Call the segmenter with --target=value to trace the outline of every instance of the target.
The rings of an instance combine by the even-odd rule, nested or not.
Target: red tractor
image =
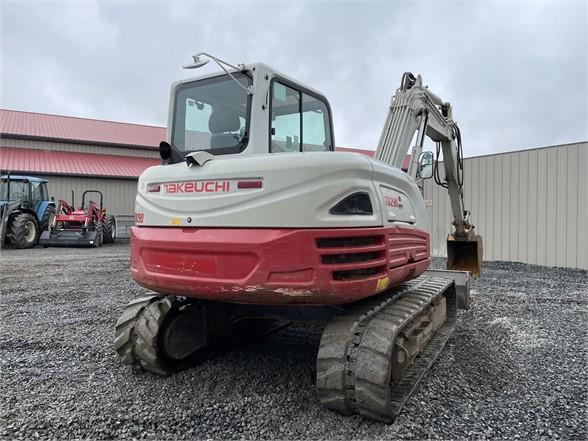
[[[73,190],[72,193],[72,206],[66,200],[59,200],[55,216],[49,226],[48,230],[42,233],[39,243],[45,247],[52,246],[88,246],[99,247],[104,243],[113,243],[116,237],[116,222],[114,216],[108,215],[103,207],[103,196],[101,192],[96,190],[88,190],[83,193],[80,209],[75,209]],[[86,197],[87,193],[97,193],[100,197],[99,207],[94,201],[90,200],[86,203]]]

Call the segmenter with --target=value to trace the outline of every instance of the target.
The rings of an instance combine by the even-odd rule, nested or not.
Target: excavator
[[[374,158],[355,152],[336,151],[330,103],[320,92],[261,63],[235,65],[201,52],[184,68],[196,69],[213,60],[222,71],[176,82],[171,86],[167,138],[159,147],[162,164],[148,169],[139,177],[134,226],[131,231],[131,275],[138,284],[152,292],[127,304],[116,324],[114,347],[123,364],[137,365],[154,374],[169,375],[238,342],[249,342],[298,320],[324,320],[325,324],[317,356],[316,385],[318,400],[327,409],[391,424],[444,346],[455,327],[457,308],[468,308],[470,278],[481,273],[482,244],[463,204],[463,163],[460,131],[452,116],[452,108],[423,85],[422,77],[406,73],[393,97]],[[418,185],[432,177],[449,191],[454,223],[448,238],[448,270],[432,270],[425,201]],[[437,157],[422,148],[425,136],[437,143]],[[412,146],[411,161],[407,171],[401,170],[402,162]]]

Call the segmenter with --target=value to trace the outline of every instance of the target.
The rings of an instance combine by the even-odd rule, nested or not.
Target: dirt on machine
[[[167,139],[160,144],[161,165],[149,168],[139,178],[135,212],[136,225],[131,229],[131,275],[137,283],[153,292],[128,303],[116,325],[114,348],[124,364],[135,364],[154,374],[168,375],[216,355],[236,340],[249,342],[296,320],[325,320],[317,358],[316,383],[318,399],[326,409],[391,423],[443,348],[455,327],[457,309],[469,307],[469,278],[481,272],[482,243],[463,204],[463,162],[460,130],[453,118],[452,107],[425,87],[421,77],[406,72],[393,97],[374,159],[353,152],[336,152],[330,104],[320,92],[261,63],[233,65],[203,52],[184,68],[198,68],[213,60],[223,71],[174,83],[171,90]],[[430,270],[431,248],[422,182],[430,177],[448,190],[454,218],[448,220],[448,270]],[[436,153],[422,150],[425,136],[437,143]],[[412,159],[406,172],[400,167],[412,146]]]
[[[80,208],[75,209],[75,196],[73,190],[71,206],[66,200],[59,200],[55,213],[46,231],[41,234],[39,244],[45,247],[100,247],[104,243],[113,243],[116,238],[116,220],[114,216],[106,212],[103,203],[103,193],[97,190],[87,190],[83,192]],[[92,193],[99,197],[99,204],[89,198]]]

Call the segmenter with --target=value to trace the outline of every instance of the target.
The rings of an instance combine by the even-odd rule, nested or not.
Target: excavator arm
[[[394,166],[401,167],[404,158],[408,152],[416,132],[416,143],[413,149],[408,174],[416,180],[433,176],[437,184],[447,189],[449,195],[453,217],[453,231],[447,238],[448,269],[469,271],[474,275],[480,275],[482,256],[482,238],[475,234],[474,228],[469,219],[469,212],[464,208],[463,195],[463,162],[460,130],[453,118],[451,105],[440,98],[424,86],[420,75],[416,76],[408,72],[403,75],[400,87],[392,97],[390,107],[375,156],[375,158]],[[419,161],[421,156],[425,135],[437,143],[437,158],[431,165],[430,175],[425,174]],[[442,180],[438,168],[440,151],[443,155],[444,179]]]

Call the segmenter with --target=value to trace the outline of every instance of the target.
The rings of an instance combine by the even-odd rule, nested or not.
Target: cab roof
[[[326,99],[325,95],[316,89],[274,69],[265,63],[257,62],[255,63],[242,64],[238,65],[243,69],[240,71],[230,68],[226,69],[231,73],[248,72],[252,74],[255,70],[270,74],[270,76],[277,76],[306,89]],[[176,87],[182,84],[198,81],[204,79],[226,75],[226,72],[221,70],[215,72],[204,74],[200,76],[193,77],[177,80],[172,83],[172,90]]]
[[[10,180],[27,180],[31,182],[35,182],[46,183],[49,182],[45,179],[40,178],[36,177],[19,175],[10,175]],[[2,175],[1,177],[0,175],[0,179],[4,180],[8,180],[8,175]]]

